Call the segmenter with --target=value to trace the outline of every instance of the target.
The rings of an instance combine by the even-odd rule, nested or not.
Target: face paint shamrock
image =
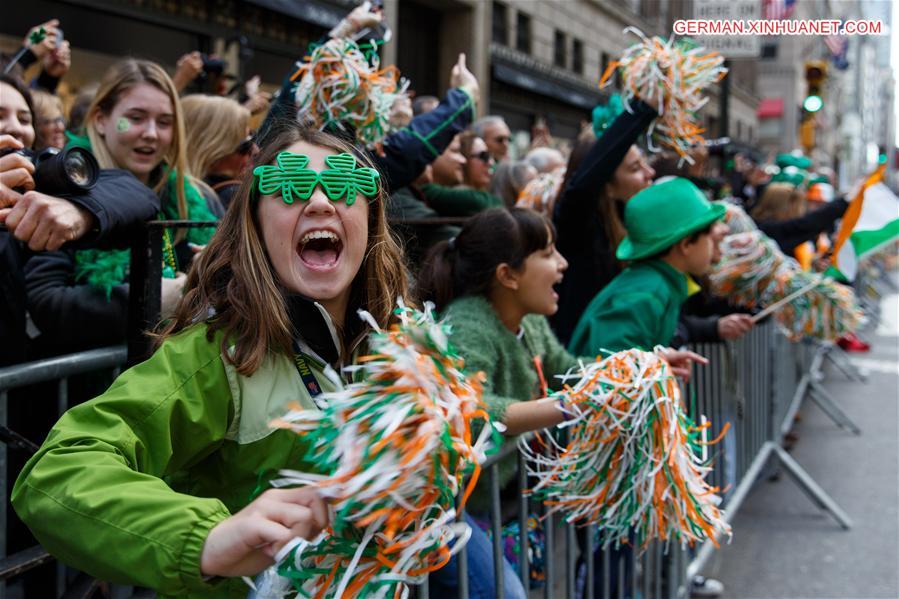
[[[276,158],[277,166],[265,165],[256,167],[253,172],[256,177],[259,192],[268,196],[279,192],[285,204],[292,204],[295,196],[304,201],[310,198],[316,185],[320,184],[326,196],[333,202],[345,198],[347,206],[354,204],[358,192],[370,198],[376,196],[378,189],[379,173],[374,169],[356,166],[356,158],[347,153],[325,157],[325,162],[329,168],[319,172],[305,168],[309,162],[309,156],[288,152],[280,152]]]

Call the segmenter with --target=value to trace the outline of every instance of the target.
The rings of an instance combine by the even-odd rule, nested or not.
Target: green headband
[[[356,158],[349,153],[327,156],[324,161],[329,168],[318,172],[305,168],[309,161],[309,156],[285,151],[278,154],[276,158],[277,166],[264,165],[256,167],[253,172],[256,179],[255,186],[261,194],[268,195],[279,193],[286,204],[292,204],[295,196],[304,201],[310,198],[316,185],[320,184],[328,200],[335,201],[345,198],[347,206],[353,205],[358,193],[370,198],[377,196],[380,174],[375,169],[356,166]]]

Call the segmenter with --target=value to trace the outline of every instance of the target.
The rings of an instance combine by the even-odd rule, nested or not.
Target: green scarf
[[[130,259],[130,250],[109,250],[88,249],[75,252],[75,280],[103,290],[108,300],[110,299],[113,286],[124,284],[129,275]],[[218,220],[209,209],[204,197],[195,186],[185,179],[184,188],[189,220],[212,221]],[[177,174],[175,170],[165,167],[167,180],[163,195],[164,203],[159,215],[160,219],[175,220],[180,219],[177,203]],[[163,278],[174,278],[178,265],[171,241],[174,237],[174,230],[165,230],[164,235],[163,260]],[[206,245],[214,233],[214,227],[188,229],[187,241],[197,245]],[[68,147],[76,146],[91,150],[91,145],[87,136],[79,136],[67,131],[69,142]]]

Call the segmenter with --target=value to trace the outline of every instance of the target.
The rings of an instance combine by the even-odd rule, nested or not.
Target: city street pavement
[[[831,365],[826,371],[825,387],[862,430],[861,437],[839,429],[816,405],[806,400],[796,429],[800,438],[790,453],[845,511],[855,524],[846,532],[827,513],[818,509],[784,473],[775,483],[763,478],[754,488],[735,519],[733,541],[710,560],[703,573],[725,583],[727,598],[813,598],[866,599],[899,597],[899,450],[899,322],[899,297],[892,295],[883,298],[883,320],[877,330],[865,336],[873,345],[871,353],[852,355],[853,361],[870,375],[867,385],[850,381]]]

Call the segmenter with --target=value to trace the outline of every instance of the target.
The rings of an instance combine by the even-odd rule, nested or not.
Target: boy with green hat
[[[625,224],[627,235],[616,250],[618,260],[632,261],[632,265],[614,278],[611,283],[596,295],[580,319],[569,344],[569,350],[576,355],[597,355],[602,349],[613,352],[634,348],[650,351],[657,345],[668,345],[674,335],[682,304],[688,298],[688,275],[703,275],[711,267],[714,245],[710,230],[726,214],[724,206],[711,204],[694,184],[683,178],[672,178],[657,183],[639,192],[625,206]]]

